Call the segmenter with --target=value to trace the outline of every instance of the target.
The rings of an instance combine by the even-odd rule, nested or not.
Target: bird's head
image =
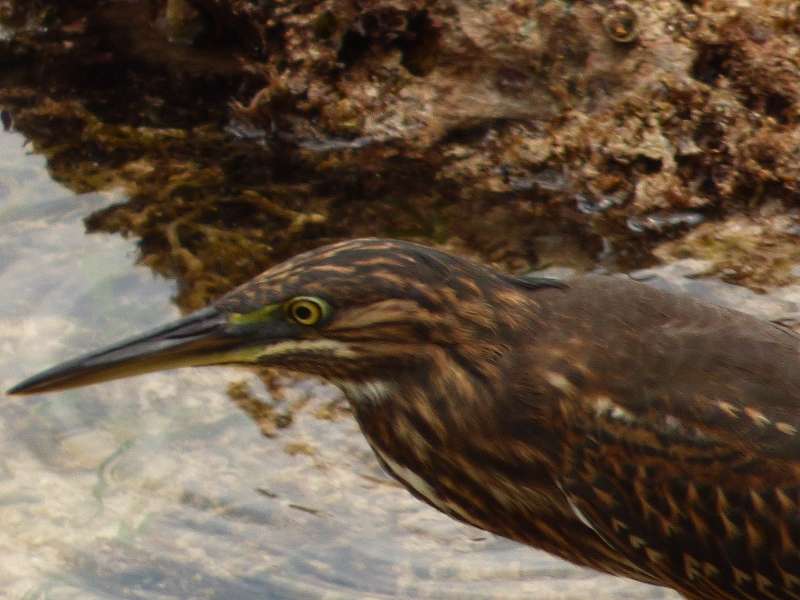
[[[163,327],[62,364],[27,379],[8,392],[16,394],[31,394],[66,389],[169,368],[233,363],[278,366],[322,376],[344,385],[397,378],[416,370],[459,365],[460,369],[490,368],[494,357],[504,350],[497,344],[498,330],[509,326],[499,314],[522,299],[525,288],[542,284],[509,277],[476,264],[417,244],[392,240],[368,239],[338,243],[301,254],[271,269],[228,294],[209,307]]]

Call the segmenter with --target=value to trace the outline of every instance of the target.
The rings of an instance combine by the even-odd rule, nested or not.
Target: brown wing
[[[575,429],[560,484],[577,515],[623,556],[641,566],[662,584],[673,587],[692,599],[800,598],[800,555],[796,544],[800,537],[800,519],[797,507],[799,487],[789,480],[778,484],[765,475],[773,466],[720,445],[700,444],[690,438],[678,439],[672,434],[664,435],[665,443],[642,445],[645,436],[621,433],[615,424],[598,424],[591,432]],[[678,447],[693,448],[688,452],[678,451]]]
[[[544,360],[541,375],[561,392],[556,415],[563,425],[563,465],[557,478],[576,514],[596,531],[613,549],[692,599],[800,598],[800,358],[797,335],[734,311],[702,305],[686,298],[667,294],[627,281],[587,277],[560,298],[553,295],[543,305],[551,320],[540,341],[545,345],[552,334],[549,358]],[[578,333],[572,341],[558,342],[552,327]]]

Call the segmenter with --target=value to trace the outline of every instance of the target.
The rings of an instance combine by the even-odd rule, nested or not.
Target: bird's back
[[[603,392],[622,408],[641,418],[671,416],[670,423],[684,422],[711,436],[778,458],[800,459],[800,336],[786,328],[731,309],[705,304],[683,295],[673,294],[621,277],[586,276],[573,281],[567,291],[548,290],[536,296],[539,317],[544,325],[533,349],[538,355],[529,359],[542,372],[565,370],[565,378],[574,380],[577,388]]]
[[[662,582],[695,599],[772,598],[800,598],[800,428],[800,358],[798,336],[784,328],[729,309],[711,306],[625,279],[590,276],[574,280],[567,291],[549,290],[537,294],[537,336],[525,357],[533,378],[544,387],[559,453],[553,475],[574,513],[614,550]]]

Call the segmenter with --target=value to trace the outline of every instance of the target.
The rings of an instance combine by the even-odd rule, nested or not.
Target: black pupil
[[[301,321],[307,321],[312,319],[313,315],[311,308],[306,305],[300,305],[296,306],[294,310],[295,318]]]

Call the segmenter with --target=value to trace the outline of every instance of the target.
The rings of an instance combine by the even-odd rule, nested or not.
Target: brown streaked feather
[[[733,311],[708,306],[622,280],[587,278],[574,283],[570,291],[542,305],[549,318],[544,344],[565,345],[556,328],[580,333],[580,341],[563,351],[573,362],[588,366],[589,377],[569,386],[551,384],[551,392],[560,396],[562,409],[553,413],[563,434],[560,453],[564,461],[555,471],[570,501],[612,549],[692,599],[800,598],[800,439],[795,433],[800,423],[800,367],[796,334]],[[536,366],[542,377],[565,371],[557,353]]]
[[[800,426],[800,337],[790,331],[735,311],[703,304],[621,279],[586,278],[575,284],[575,290],[561,295],[560,302],[542,307],[563,311],[558,326],[579,333],[580,341],[564,349],[571,362],[586,365],[595,376],[593,391],[604,394],[643,423],[655,428],[664,427],[670,416],[685,430],[770,458],[800,459],[800,436],[793,434]],[[546,371],[553,368],[546,359],[537,369]],[[554,342],[554,346],[564,346],[563,342]]]

